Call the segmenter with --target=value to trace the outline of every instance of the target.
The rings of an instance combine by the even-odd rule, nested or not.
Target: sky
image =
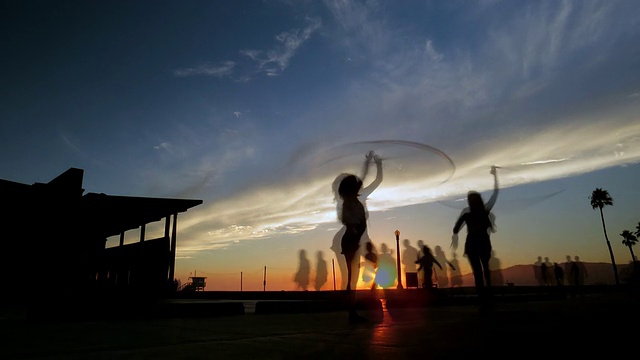
[[[607,189],[615,204],[604,209],[607,232],[617,263],[626,264],[632,259],[619,234],[625,229],[634,231],[640,220],[640,9],[634,1],[389,1],[305,0],[39,2],[41,1],[0,1],[0,92],[0,179],[24,183],[47,182],[71,167],[84,169],[84,191],[129,196],[199,199],[204,203],[179,215],[176,275],[183,283],[191,276],[207,276],[207,290],[294,290],[300,249],[308,253],[313,275],[319,250],[330,269],[337,256],[330,248],[339,225],[331,183],[342,172],[361,174],[366,152],[373,151],[382,158],[383,180],[367,200],[369,235],[376,245],[386,244],[395,253],[395,229],[414,246],[419,239],[432,247],[441,246],[451,258],[450,237],[468,190],[479,190],[487,200],[494,186],[489,167],[497,165],[500,193],[494,209],[497,231],[492,236],[493,247],[502,267],[532,263],[540,256],[562,263],[568,254],[589,262],[611,262],[599,213],[590,206],[589,195],[597,188]],[[163,222],[148,225],[145,236],[163,235]],[[127,244],[139,240],[135,230],[125,233]],[[470,272],[459,247],[462,274]],[[366,186],[376,175],[373,165],[364,180]],[[331,272],[323,290],[333,289]],[[109,239],[107,246],[117,245],[117,239]]]

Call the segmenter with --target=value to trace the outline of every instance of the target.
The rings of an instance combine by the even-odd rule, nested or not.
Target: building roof
[[[82,187],[84,170],[76,168],[70,168],[47,183],[24,184],[0,179],[0,194],[8,200],[3,202],[2,213],[19,215],[28,212],[32,215],[38,214],[36,221],[48,220],[54,222],[61,219],[72,226],[81,226],[87,235],[96,236],[107,238],[141,226],[150,223],[158,221],[172,215],[184,212],[193,207],[202,204],[203,200],[108,195],[103,193],[85,193]]]
[[[162,220],[168,216],[184,212],[193,207],[202,204],[202,200],[121,196],[92,193],[88,193],[82,197],[82,210],[85,217],[85,222],[96,232],[105,237],[114,236],[131,229],[138,228],[142,225]]]

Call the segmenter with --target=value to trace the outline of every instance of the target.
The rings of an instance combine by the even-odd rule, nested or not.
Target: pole
[[[240,291],[244,290],[243,289],[243,272],[241,272],[240,275]]]
[[[140,227],[140,242],[144,242],[145,236],[145,232],[146,224],[142,224]]]
[[[267,269],[265,265],[264,267],[263,282],[263,291],[266,291],[266,273]]]
[[[176,244],[177,246],[177,212],[173,216],[173,225],[172,232],[170,240],[170,254],[169,275],[169,281],[173,281],[175,274]],[[165,222],[166,220],[165,229],[165,236],[168,237],[169,231],[169,226],[170,218],[171,217],[167,216]]]
[[[334,260],[332,257],[332,265],[333,281],[333,288],[335,292],[336,289],[336,284],[335,271]]]
[[[398,282],[397,289],[403,289],[402,280],[401,268],[400,263],[400,258],[399,239],[400,231],[396,229],[395,234],[396,240],[397,260],[397,268]]]

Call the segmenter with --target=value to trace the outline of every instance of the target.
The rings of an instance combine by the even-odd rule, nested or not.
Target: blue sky
[[[626,263],[631,259],[618,234],[625,229],[634,230],[640,220],[638,180],[640,173],[640,9],[633,1],[411,1],[398,4],[381,1],[153,1],[65,2],[3,1],[0,6],[2,96],[0,100],[0,178],[25,183],[46,182],[72,166],[85,169],[84,190],[120,195],[203,199],[204,203],[179,217],[177,275],[184,281],[194,271],[209,277],[209,289],[225,288],[241,272],[259,277],[244,286],[262,288],[261,268],[266,266],[283,279],[276,288],[294,288],[288,280],[296,270],[298,250],[323,251],[328,262],[335,255],[328,249],[338,226],[330,183],[342,171],[359,173],[367,150],[374,150],[383,158],[384,180],[368,200],[371,239],[395,249],[393,231],[400,228],[402,237],[448,248],[453,224],[462,207],[458,200],[473,188],[488,196],[492,185],[489,166],[498,164],[502,191],[494,210],[499,228],[492,241],[503,266],[534,262],[539,255],[563,262],[566,255],[579,255],[583,261],[610,261],[598,213],[590,208],[588,197],[597,186],[610,191],[615,205],[604,210],[616,262]],[[456,169],[429,147],[440,150],[452,160]],[[133,230],[126,241],[137,240]]]

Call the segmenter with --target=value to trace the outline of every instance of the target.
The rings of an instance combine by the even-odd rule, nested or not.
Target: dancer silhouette
[[[376,177],[369,185],[361,189],[358,194],[358,198],[364,207],[365,213],[365,217],[368,218],[368,214],[366,202],[371,193],[379,186],[383,179],[382,164],[382,159],[371,150],[366,154],[360,179],[363,183],[366,180],[372,160],[376,165]],[[334,253],[337,260],[340,273],[341,281],[340,289],[347,289],[347,285],[351,282],[352,286],[357,280],[357,273],[354,274],[356,279],[347,277],[348,269],[347,264],[342,254],[341,242],[345,234],[346,227],[344,225],[334,236],[331,249]],[[336,177],[332,184],[338,219],[341,219],[342,205],[343,201],[339,194],[338,189],[342,180],[351,174],[343,173]],[[370,240],[367,229],[366,228],[359,242],[364,243]],[[354,257],[360,258],[359,250]]]
[[[355,175],[347,175],[340,183],[338,190],[342,203],[342,210],[339,215],[342,223],[345,227],[345,231],[341,241],[341,252],[344,256],[347,268],[347,279],[351,280],[354,273],[359,274],[359,260],[355,261],[360,245],[360,240],[367,227],[367,222],[365,208],[358,198],[359,191],[362,189],[362,180]],[[347,286],[349,322],[360,322],[367,320],[356,313],[355,293],[355,284],[352,285],[352,281],[348,281]],[[356,269],[353,268],[355,264]]]
[[[477,294],[481,301],[481,309],[485,309],[490,304],[489,302],[491,295],[491,274],[489,266],[492,248],[490,237],[490,233],[496,230],[492,220],[491,211],[496,202],[499,190],[498,185],[497,168],[492,166],[490,172],[494,177],[494,190],[492,195],[489,200],[485,203],[480,193],[474,191],[470,191],[467,196],[468,207],[464,209],[454,225],[451,246],[455,251],[458,245],[458,233],[463,225],[467,225],[467,234],[464,249],[464,253],[467,257],[472,269]]]

